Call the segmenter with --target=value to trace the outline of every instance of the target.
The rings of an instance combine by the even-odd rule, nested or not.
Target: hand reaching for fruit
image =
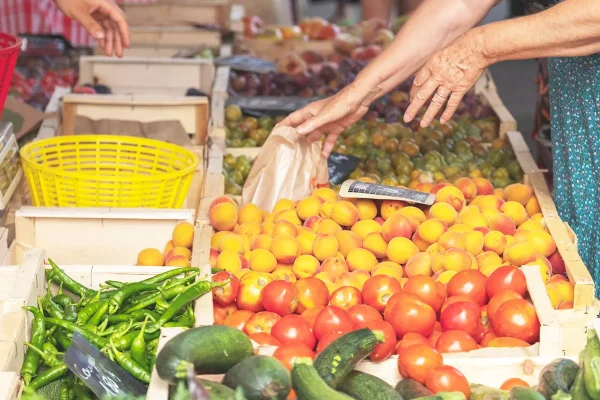
[[[77,21],[97,40],[107,56],[115,55],[121,57],[123,53],[123,49],[129,47],[129,28],[124,14],[119,7],[115,4],[113,0],[54,0],[59,9],[67,16]]]

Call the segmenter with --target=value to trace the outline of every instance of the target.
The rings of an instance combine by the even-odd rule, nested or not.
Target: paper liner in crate
[[[271,211],[278,200],[283,199],[300,200],[310,195],[316,187],[328,186],[328,178],[327,159],[321,154],[322,146],[320,142],[308,143],[306,137],[299,135],[294,128],[281,126],[274,129],[262,148],[254,163],[244,186],[242,196],[243,203],[253,203],[263,210]]]

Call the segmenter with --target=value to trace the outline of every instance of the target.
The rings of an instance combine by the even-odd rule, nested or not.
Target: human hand
[[[328,135],[323,146],[323,155],[329,156],[334,147],[336,141],[340,134],[347,128],[362,118],[368,110],[370,102],[374,94],[373,92],[368,92],[363,96],[361,90],[351,84],[338,93],[328,98],[316,101],[288,115],[279,125],[296,127],[299,134],[308,136],[309,144],[318,140],[324,135]]]
[[[123,54],[123,48],[129,47],[129,28],[123,12],[112,0],[54,0],[59,9],[67,16],[77,21],[97,40],[107,56],[111,56],[114,52],[120,58]]]
[[[471,31],[456,40],[447,47],[435,53],[416,75],[413,84],[410,94],[411,103],[405,113],[404,118],[405,122],[409,122],[416,116],[419,109],[431,98],[431,102],[420,123],[422,127],[428,126],[438,113],[447,100],[448,104],[440,119],[441,124],[447,122],[453,115],[460,104],[463,97],[482,75],[488,66],[487,62],[480,49],[478,42],[479,38]]]

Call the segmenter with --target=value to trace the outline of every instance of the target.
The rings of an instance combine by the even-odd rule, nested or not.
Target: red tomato
[[[218,304],[222,306],[226,306],[234,302],[238,292],[240,281],[237,277],[229,272],[225,271],[221,271],[213,276],[213,282],[217,283],[221,283],[225,282],[230,279],[230,282],[224,286],[218,287],[214,287],[212,290],[213,296],[213,300]]]
[[[481,347],[489,347],[489,343],[494,339],[498,337],[497,336],[496,334],[493,330],[489,330],[491,331],[486,332],[483,337],[479,343]]]
[[[443,365],[443,359],[439,352],[432,347],[426,344],[417,344],[400,350],[398,356],[398,368],[400,375],[406,378],[410,378],[424,384],[426,380],[427,374],[432,369]]]
[[[463,331],[456,330],[453,330],[442,333],[438,339],[435,348],[441,353],[447,353],[466,352],[478,349],[478,344],[470,335]]]
[[[367,321],[372,320],[384,320],[381,314],[371,307],[363,304],[359,304],[351,307],[347,310],[347,312],[354,324],[358,327],[364,327]]]
[[[529,343],[522,340],[510,337],[495,337],[489,341],[487,347],[529,347],[530,345]]]
[[[239,309],[255,312],[263,311],[264,309],[261,299],[261,293],[264,288],[271,280],[267,281],[263,276],[257,275],[256,276],[242,280],[239,287],[236,301]]]
[[[298,290],[298,307],[296,312],[300,314],[304,312],[305,310],[322,306],[326,306],[329,302],[329,291],[325,283],[317,278],[312,277],[308,278],[304,278],[297,281],[294,284]]]
[[[434,330],[434,331],[427,339],[428,344],[429,344],[434,347],[436,346],[437,342],[442,334],[443,334],[443,332]]]
[[[235,303],[233,303],[226,306],[221,306],[218,304],[213,304],[214,325],[222,325],[227,317],[239,309]]]
[[[442,283],[437,282],[428,276],[421,275],[417,275],[409,278],[405,283],[403,287],[403,292],[413,294],[417,296],[434,309],[437,313],[446,299],[446,289]]]
[[[398,341],[395,347],[395,354],[399,354],[400,350],[411,346],[417,344],[429,344],[427,338],[420,334],[411,332],[405,335],[402,339]]]
[[[352,331],[354,327],[352,321],[346,312],[341,308],[334,306],[327,306],[322,309],[316,317],[314,327],[314,333],[317,340],[321,340],[325,335],[331,332],[339,332],[346,333]]]
[[[258,332],[249,335],[249,338],[258,344],[258,345],[279,346],[281,345],[281,343],[271,335],[264,332]]]
[[[343,332],[331,332],[327,334],[320,340],[319,340],[316,351],[317,355],[318,354],[324,350],[330,343],[342,336],[343,336]]]
[[[441,325],[444,332],[452,330],[461,330],[467,333],[473,337],[475,337],[480,323],[481,312],[478,306],[469,302],[457,302],[447,306],[445,310],[441,313],[440,320]]]
[[[492,325],[497,335],[516,338],[532,344],[539,340],[540,324],[535,309],[531,303],[523,299],[513,299],[505,302],[499,307],[492,321]]]
[[[262,311],[264,312],[259,312],[252,316],[246,323],[245,328],[245,332],[249,335],[260,332],[264,332],[270,334],[273,326],[282,318],[275,313],[267,311]]]
[[[353,306],[358,305],[362,303],[362,295],[359,289],[355,287],[349,286],[344,286],[335,290],[331,295],[330,300],[330,304],[341,308],[347,310]]]
[[[396,342],[396,335],[394,329],[389,322],[383,321],[371,320],[366,323],[367,327],[377,335],[381,335],[384,340],[383,343],[378,343],[373,351],[369,356],[370,361],[378,362],[386,359],[393,353]]]
[[[281,316],[292,314],[295,312],[298,306],[298,290],[293,283],[283,280],[274,280],[265,286],[261,294],[262,302],[265,310],[276,313]]]
[[[407,301],[407,300],[418,301],[422,302],[422,300],[417,296],[413,294],[402,292],[396,294],[391,297],[386,305],[383,315],[383,319],[389,322],[389,320],[391,317],[393,308],[401,299]]]
[[[247,322],[254,314],[253,312],[246,310],[239,310],[234,312],[226,318],[223,324],[227,326],[235,328],[243,332],[245,331],[245,326]]]
[[[448,297],[442,306],[440,312],[443,312],[445,309],[447,307],[451,304],[458,302],[469,302],[474,303],[472,298],[467,297],[469,296],[464,296],[460,295],[462,296],[454,296]]]
[[[518,299],[522,299],[523,297],[517,293],[511,290],[502,290],[492,297],[488,303],[487,312],[488,319],[491,321],[496,313],[499,307],[505,302],[509,300]]]
[[[314,330],[314,324],[316,317],[320,311],[324,308],[323,306],[319,306],[319,307],[308,309],[304,311],[301,315],[307,322],[311,328],[312,329]]]
[[[387,303],[392,295],[398,293],[402,290],[399,282],[397,279],[387,275],[374,275],[365,282],[362,292],[364,303],[372,307],[379,312],[383,312]]]
[[[442,392],[462,392],[468,399],[470,395],[470,386],[465,376],[459,371],[453,367],[449,366],[438,366],[438,367],[431,369],[427,375],[425,383],[426,387],[435,394]]]
[[[514,387],[531,387],[528,383],[521,379],[517,378],[509,378],[501,385],[500,389],[502,390],[509,391]]]
[[[446,287],[448,296],[456,296],[463,295],[472,299],[477,305],[482,306],[487,303],[487,294],[486,289],[487,277],[478,270],[472,269],[468,269],[460,271],[450,279]]]
[[[315,354],[312,349],[308,347],[304,344],[300,342],[291,342],[282,345],[277,348],[273,354],[273,357],[277,359],[289,370],[291,370],[296,359],[299,358],[310,357],[308,358],[315,359]]]
[[[393,327],[398,338],[403,338],[406,333],[415,332],[427,337],[432,334],[436,319],[436,312],[427,304],[419,299],[414,299],[410,297],[412,295],[401,293],[407,297],[403,297],[396,303],[391,311],[387,320]]]
[[[523,297],[527,291],[526,280],[525,276],[521,270],[513,266],[502,266],[496,270],[489,276],[486,287],[488,298],[493,298],[498,293],[504,290],[511,290],[517,293]]]
[[[299,341],[303,343],[311,349],[314,349],[317,342],[312,330],[304,318],[297,315],[288,315],[281,318],[273,327],[271,331],[272,336],[283,344],[293,341]]]

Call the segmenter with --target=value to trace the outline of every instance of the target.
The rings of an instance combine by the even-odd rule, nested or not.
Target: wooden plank
[[[230,69],[228,66],[221,66],[217,68],[211,96],[211,114],[212,126],[215,127],[221,128],[225,126],[225,107],[228,96],[228,92]]]
[[[12,400],[20,398],[20,393],[22,389],[22,385],[21,380],[19,376],[16,372],[0,372],[0,387],[2,390],[0,393],[0,400]]]
[[[212,280],[211,266],[209,262],[211,238],[213,233],[213,228],[209,225],[201,225],[196,230],[194,238],[194,251],[192,255],[192,261],[191,265],[200,269],[200,279],[205,279]],[[194,306],[194,312],[196,319],[195,326],[212,325],[214,322],[212,292],[197,300]]]
[[[230,6],[228,1],[211,1],[195,2],[178,0],[167,3],[151,3],[141,4],[129,3],[120,5],[126,15],[128,22],[131,26],[188,26],[192,24],[217,24],[222,27],[227,27],[229,22],[229,10]]]
[[[45,110],[46,115],[43,120],[35,140],[45,139],[56,136],[56,134],[61,118],[61,102],[63,97],[72,91],[69,87],[56,87]]]
[[[335,51],[333,41],[315,41],[293,40],[278,41],[269,39],[251,38],[243,38],[242,41],[245,47],[248,48],[253,55],[262,58],[274,61],[283,55],[289,53],[301,53],[307,50],[312,50],[317,52],[326,56],[333,54]]]
[[[500,121],[499,133],[499,137],[504,138],[507,133],[513,131],[517,131],[517,125],[516,121],[512,115],[504,105],[497,91],[496,87],[490,71],[488,70],[477,82],[474,88],[476,94],[485,99],[487,103],[491,106]]]

